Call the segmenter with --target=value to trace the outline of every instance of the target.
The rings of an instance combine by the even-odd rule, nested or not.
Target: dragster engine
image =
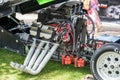
[[[54,4],[60,3],[68,0],[59,0],[61,1],[53,0],[44,0],[46,1],[40,0],[0,0],[0,37],[1,35],[0,40],[0,46],[1,48],[5,48],[12,51],[23,54],[27,53],[26,52],[26,45],[32,42],[30,41],[31,42],[27,41],[31,39],[31,35],[30,32],[31,26],[29,26],[22,21],[21,21],[15,17],[15,16],[17,12],[20,13],[24,14],[38,10],[42,9],[43,8],[47,7]],[[11,41],[11,43],[8,42]],[[12,45],[13,44],[15,45]]]

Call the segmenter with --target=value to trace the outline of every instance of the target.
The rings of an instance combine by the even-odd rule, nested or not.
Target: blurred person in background
[[[90,15],[94,22],[96,27],[96,32],[99,32],[100,30],[101,25],[100,24],[100,20],[98,12],[99,8],[98,5],[98,3],[99,5],[98,0],[90,0],[90,9],[88,11],[89,16]]]
[[[98,0],[81,0],[79,1],[83,2],[83,6],[84,4],[83,9],[87,10],[87,11],[89,15],[92,19],[93,20],[96,27],[96,30],[94,31],[99,32],[100,30],[100,26],[101,28],[100,21],[100,20],[98,12],[99,9],[98,4],[99,6]]]

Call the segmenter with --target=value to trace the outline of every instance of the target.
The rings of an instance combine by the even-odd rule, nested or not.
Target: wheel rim
[[[116,53],[111,51],[112,52],[106,52],[101,55],[98,59],[97,62],[97,66],[96,66],[98,74],[102,79],[107,80],[119,80],[120,78],[120,54]]]

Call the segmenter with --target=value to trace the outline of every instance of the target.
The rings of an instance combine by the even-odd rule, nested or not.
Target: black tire
[[[107,69],[108,69],[108,72],[109,73],[104,73],[104,75],[99,71],[98,73],[98,68],[96,68],[100,66],[97,66],[99,62],[99,61],[103,61],[99,59],[101,59],[101,57],[107,53],[108,53],[110,56],[109,51],[110,53],[113,52],[113,54],[117,55],[115,54],[120,55],[120,44],[115,43],[111,43],[103,45],[100,49],[96,50],[92,57],[91,58],[90,66],[92,73],[96,80],[116,80],[120,80],[120,71],[118,71],[118,75],[119,73],[118,77],[117,77],[113,79],[111,78],[112,76],[111,77],[108,76],[106,77],[110,77],[109,78],[110,79],[107,78],[102,78],[107,76],[105,75],[109,74],[110,71],[109,71],[111,69],[112,64],[111,66],[111,64],[112,62],[113,64],[112,59],[108,65],[107,63],[107,67],[105,66],[106,64],[103,64],[103,68],[102,66],[101,71],[102,69],[106,69],[107,72]],[[102,63],[106,62],[105,61],[105,59],[108,60],[107,56],[106,58],[103,58],[104,60]],[[120,68],[120,64],[118,65],[119,67],[117,68]],[[110,68],[109,70],[108,67],[109,68]],[[104,70],[103,72],[105,72]],[[114,74],[113,72],[112,74]],[[110,64],[110,67],[109,66]],[[99,69],[100,71],[100,68]]]

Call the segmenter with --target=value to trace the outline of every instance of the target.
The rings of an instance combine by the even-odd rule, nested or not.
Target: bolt
[[[109,58],[106,59],[109,61],[111,61],[111,59]]]
[[[2,34],[4,31],[5,30],[1,30]]]
[[[114,65],[111,65],[110,68],[113,69],[114,69]]]
[[[119,74],[119,71],[116,71],[116,74]]]
[[[112,74],[112,72],[110,71],[108,71],[108,74]]]
[[[104,67],[107,68],[107,64],[105,64]]]
[[[119,61],[119,59],[117,58],[115,58],[115,61]]]
[[[16,44],[17,43],[20,41],[16,40]]]

